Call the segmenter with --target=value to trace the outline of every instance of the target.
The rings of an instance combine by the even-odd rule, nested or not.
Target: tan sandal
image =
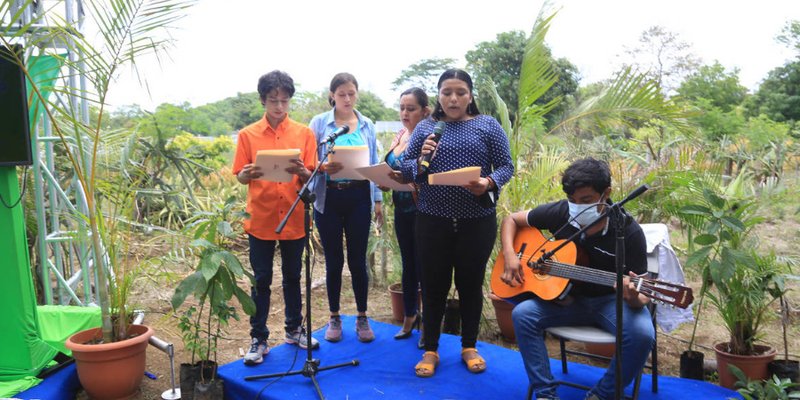
[[[422,377],[424,378],[431,377],[435,374],[435,369],[439,362],[439,356],[437,352],[433,351],[424,352],[422,360],[416,364],[415,368],[415,372],[418,377]],[[429,361],[433,357],[433,362]]]
[[[486,363],[484,359],[479,355],[476,348],[463,348],[461,354],[462,360],[466,365],[468,370],[473,373],[480,373],[486,370]]]

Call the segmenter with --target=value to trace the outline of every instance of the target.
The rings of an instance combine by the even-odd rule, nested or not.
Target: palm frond
[[[543,7],[540,12],[527,42],[520,72],[518,109],[522,121],[531,121],[542,117],[560,103],[561,97],[555,98],[544,105],[533,105],[536,101],[546,93],[559,79],[557,72],[552,63],[550,55],[544,41],[553,19],[556,15],[557,11],[545,16],[547,7]]]
[[[644,74],[637,73],[630,68],[626,68],[619,73],[607,88],[598,95],[585,101],[577,106],[567,117],[553,128],[551,132],[563,129],[569,130],[573,128],[581,121],[591,118],[595,124],[601,128],[606,128],[623,125],[628,126],[654,119],[660,119],[679,130],[686,130],[690,128],[685,118],[686,114],[680,107],[670,100],[665,99],[657,82],[650,79]]]

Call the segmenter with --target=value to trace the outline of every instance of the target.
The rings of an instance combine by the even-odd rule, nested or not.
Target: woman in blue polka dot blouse
[[[486,361],[477,353],[476,346],[483,301],[482,287],[486,265],[495,241],[497,229],[494,201],[499,190],[512,177],[514,170],[507,137],[499,123],[492,117],[480,114],[473,95],[473,84],[470,76],[461,69],[450,69],[443,73],[438,82],[438,100],[431,118],[420,122],[415,129],[408,146],[406,159],[401,166],[404,181],[415,181],[419,185],[418,212],[416,226],[417,247],[421,261],[424,317],[424,330],[425,353],[414,369],[418,377],[432,377],[439,360],[438,345],[441,323],[453,275],[460,303],[462,342],[461,358],[470,372],[478,373],[486,370]],[[480,179],[463,186],[428,185],[428,175],[478,165],[481,169]],[[444,122],[444,129],[437,144],[433,132],[437,122]],[[421,157],[433,152],[427,171],[420,168]]]

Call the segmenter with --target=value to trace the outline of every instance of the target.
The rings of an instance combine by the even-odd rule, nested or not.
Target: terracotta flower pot
[[[515,305],[509,302],[508,302],[497,296],[493,293],[489,293],[489,297],[491,300],[495,310],[495,315],[500,332],[503,339],[514,344],[516,340],[511,313]]]
[[[611,358],[615,355],[616,346],[615,343],[590,343],[586,342],[588,343],[584,343],[584,347],[587,353],[593,354],[604,357]]]
[[[392,313],[394,321],[399,322],[403,322],[404,316],[403,292],[401,283],[392,283],[388,288],[391,297]]]
[[[149,327],[141,325],[131,325],[129,329],[130,339],[110,343],[90,344],[103,336],[99,327],[78,332],[67,339],[65,346],[72,351],[80,383],[91,399],[128,399],[134,396],[137,392],[144,374],[146,362],[146,350],[149,338],[153,335],[154,331]]]
[[[390,294],[391,299],[392,311],[392,315],[395,322],[401,323],[404,321],[405,313],[403,298],[403,294],[402,283],[394,283],[388,286],[388,290]],[[420,289],[418,304],[422,304],[421,290]]]
[[[733,389],[736,382],[736,377],[728,370],[728,365],[734,365],[743,371],[743,372],[750,380],[762,380],[768,377],[768,372],[767,365],[776,357],[776,350],[772,347],[761,345],[754,345],[757,355],[739,355],[731,354],[726,351],[729,344],[727,342],[715,344],[714,349],[716,353],[717,365],[720,386]]]

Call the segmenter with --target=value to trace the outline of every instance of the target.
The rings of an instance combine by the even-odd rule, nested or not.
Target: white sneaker
[[[263,357],[269,353],[269,347],[266,341],[261,341],[256,338],[252,338],[251,343],[250,350],[244,355],[243,361],[245,365],[254,365],[259,364],[263,361]]]
[[[301,327],[299,327],[292,332],[286,332],[285,338],[285,342],[289,344],[294,344],[298,345],[301,349],[307,349],[307,338],[306,331]],[[311,346],[313,350],[319,348],[319,343],[317,339],[311,337]]]

